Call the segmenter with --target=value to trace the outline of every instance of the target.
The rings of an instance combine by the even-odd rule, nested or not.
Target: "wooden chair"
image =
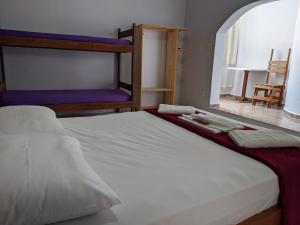
[[[280,107],[282,106],[282,102],[288,74],[288,70],[290,59],[291,53],[291,49],[289,49],[288,54],[287,61],[273,61],[274,49],[272,49],[271,53],[271,57],[268,66],[266,83],[262,84],[256,84],[254,87],[254,95],[252,98],[252,104],[255,105],[257,101],[263,101],[265,105],[266,103],[268,108],[272,105],[270,104],[277,104],[279,108]],[[282,84],[271,84],[269,83],[271,74],[276,74],[281,75],[283,76],[283,80]],[[260,97],[258,94],[262,91],[264,95]]]

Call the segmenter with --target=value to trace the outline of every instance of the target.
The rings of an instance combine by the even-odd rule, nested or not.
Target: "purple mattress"
[[[75,41],[88,42],[103,43],[119,45],[131,45],[131,41],[127,40],[117,39],[108,38],[94,37],[78,35],[55,34],[49,33],[30,32],[26,31],[8,30],[5,29],[0,29],[0,35],[3,36],[25,37],[32,38],[41,38],[45,39],[62,40]]]
[[[0,98],[0,102],[1,106],[18,105],[48,105],[67,104],[86,103],[109,102],[125,102],[131,99],[130,95],[124,91],[119,89],[99,89],[95,90],[53,90],[21,91],[5,91],[1,92]]]

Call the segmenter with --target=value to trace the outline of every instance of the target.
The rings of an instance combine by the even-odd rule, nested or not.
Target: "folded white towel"
[[[195,113],[195,108],[191,106],[184,106],[174,105],[160,104],[159,107],[158,111],[159,113],[168,114],[191,114]]]
[[[235,130],[229,132],[229,136],[237,145],[241,147],[252,148],[261,148],[282,147],[300,147],[300,139],[294,136],[288,134],[282,131],[274,130]]]
[[[232,131],[230,130],[241,129],[245,127],[229,120],[218,116],[213,115],[195,114],[191,114],[193,115],[189,115],[195,120],[204,123],[208,123],[207,127],[208,126],[215,129],[222,131],[220,132],[226,132]]]
[[[205,125],[198,122],[193,119],[194,118],[190,116],[192,115],[184,115],[182,116],[178,118],[182,120],[183,120],[192,124],[207,131],[215,134],[221,133],[223,132],[218,129],[216,129],[208,125]]]

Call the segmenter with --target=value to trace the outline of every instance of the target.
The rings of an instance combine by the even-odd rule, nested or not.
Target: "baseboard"
[[[210,104],[210,108],[215,108],[220,107],[220,104]]]
[[[291,117],[296,119],[300,119],[300,115],[296,114],[286,110],[287,109],[283,109],[284,113]]]
[[[220,95],[220,97],[226,98],[234,100],[239,101],[241,97],[239,96],[234,95],[230,94],[223,94],[225,95]],[[250,99],[251,101],[251,98],[247,98]]]

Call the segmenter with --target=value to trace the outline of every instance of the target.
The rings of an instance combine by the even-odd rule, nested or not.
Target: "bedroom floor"
[[[216,108],[223,111],[241,116],[259,121],[274,125],[292,130],[300,132],[300,119],[294,118],[286,114],[282,109],[275,106],[269,109],[265,107],[262,103],[257,103],[256,107],[249,103],[241,103],[229,97],[221,97],[220,101],[220,105]]]

